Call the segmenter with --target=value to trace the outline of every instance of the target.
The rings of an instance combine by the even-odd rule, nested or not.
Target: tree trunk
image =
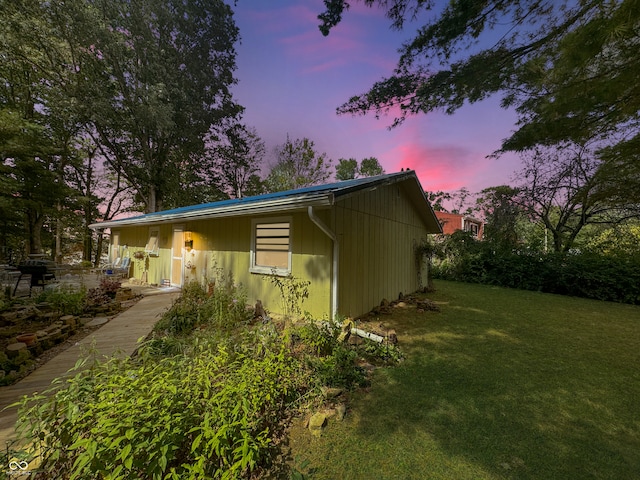
[[[57,206],[58,213],[58,217],[56,220],[55,246],[55,261],[58,265],[62,263],[62,232],[63,228],[62,221],[60,217],[61,211],[62,209],[60,203]]]
[[[44,216],[39,214],[31,208],[27,214],[27,223],[29,240],[28,243],[27,255],[34,254],[41,254],[42,252],[41,232],[44,221]]]
[[[147,207],[147,212],[145,213],[152,213],[156,212],[156,191],[155,186],[151,185],[149,185],[149,193]]]
[[[90,262],[92,261],[93,245],[93,238],[91,229],[85,226],[84,228],[83,243],[83,253],[82,260]]]
[[[96,251],[94,263],[94,267],[99,267],[100,263],[103,245],[103,239],[104,241],[103,234],[104,231],[105,230],[101,229],[97,231]]]

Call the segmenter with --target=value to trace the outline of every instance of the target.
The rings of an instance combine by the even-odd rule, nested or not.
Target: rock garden
[[[27,375],[35,368],[59,352],[71,346],[137,300],[131,289],[122,287],[120,282],[110,278],[103,278],[95,288],[88,289],[84,286],[64,284],[50,285],[39,294],[28,297],[12,297],[6,292],[4,298],[0,300],[0,386],[14,383]]]

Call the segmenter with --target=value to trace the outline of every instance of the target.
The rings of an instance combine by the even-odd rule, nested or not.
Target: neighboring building
[[[483,239],[484,229],[484,223],[480,220],[471,216],[440,211],[436,211],[435,214],[442,227],[443,234],[450,234],[460,230],[470,232],[475,237],[479,239]]]
[[[221,268],[246,288],[250,303],[260,299],[266,308],[281,314],[281,301],[277,288],[268,279],[269,275],[292,275],[297,279],[310,281],[309,297],[301,307],[316,318],[329,317],[336,313],[354,317],[366,313],[384,298],[395,299],[401,293],[410,293],[427,284],[426,271],[416,260],[416,247],[424,242],[429,234],[441,233],[440,226],[414,171],[396,173],[258,196],[186,207],[90,225],[97,230],[109,228],[111,233],[110,258],[129,256],[133,258],[133,276],[153,284],[169,284],[179,287],[190,281],[209,282]]]

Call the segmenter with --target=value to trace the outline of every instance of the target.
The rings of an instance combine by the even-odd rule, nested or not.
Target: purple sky
[[[497,160],[485,157],[500,147],[501,140],[509,135],[516,119],[515,112],[500,110],[498,97],[462,108],[453,116],[437,113],[410,118],[402,126],[387,130],[393,118],[338,116],[334,110],[352,96],[366,91],[375,82],[392,73],[398,57],[397,50],[403,41],[413,36],[415,29],[410,27],[401,32],[391,30],[382,10],[356,4],[327,38],[318,31],[317,15],[323,11],[323,0],[240,0],[234,10],[242,41],[237,47],[237,76],[239,83],[234,89],[235,98],[246,108],[243,122],[256,128],[259,135],[265,140],[269,158],[275,146],[285,142],[287,134],[293,139],[306,137],[314,141],[318,152],[326,152],[335,164],[339,158],[357,158],[376,157],[388,173],[410,168],[416,170],[424,189],[452,191],[466,186],[473,193],[487,187],[508,183],[519,164],[515,156],[504,156]]]

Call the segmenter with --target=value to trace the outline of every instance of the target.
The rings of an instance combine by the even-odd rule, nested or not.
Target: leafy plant
[[[116,279],[108,277],[104,277],[100,280],[99,289],[105,294],[111,296],[115,296],[116,293],[121,286],[121,282]]]
[[[155,331],[166,331],[173,334],[188,334],[195,328],[199,326],[212,325],[224,329],[230,329],[240,324],[246,324],[250,319],[250,313],[247,307],[246,292],[241,287],[234,284],[231,277],[226,277],[221,281],[210,284],[207,289],[198,282],[191,282],[184,287],[182,295],[156,325]]]
[[[399,363],[404,358],[399,348],[395,345],[390,344],[386,342],[380,343],[364,338],[357,348],[358,354],[368,361],[374,363],[381,363],[387,365],[394,365]]]
[[[44,302],[48,303],[59,312],[65,315],[76,315],[82,313],[84,306],[87,293],[86,288],[83,286],[77,289],[68,285],[60,285],[51,289],[45,289],[37,298],[37,302]]]
[[[351,388],[355,386],[364,386],[366,383],[366,376],[364,370],[355,364],[359,354],[353,349],[341,344],[336,343],[330,355],[323,357],[309,358],[309,363],[313,369],[314,373],[321,385],[332,387],[336,387]]]
[[[308,298],[309,294],[308,288],[311,283],[310,281],[300,280],[295,277],[291,274],[284,276],[275,275],[275,269],[272,275],[263,278],[268,280],[279,289],[283,312],[284,316],[288,318],[300,316],[302,312],[301,307],[304,301]]]
[[[94,364],[88,369],[65,381],[63,389],[59,379],[51,390],[22,401],[19,430],[25,438],[40,439],[41,467],[59,478],[161,479],[248,478],[254,471],[268,466],[277,439],[282,433],[283,417],[302,395],[307,381],[299,361],[289,353],[281,337],[266,328],[222,338],[199,333],[184,354],[159,359],[143,348],[136,359],[116,359]]]

